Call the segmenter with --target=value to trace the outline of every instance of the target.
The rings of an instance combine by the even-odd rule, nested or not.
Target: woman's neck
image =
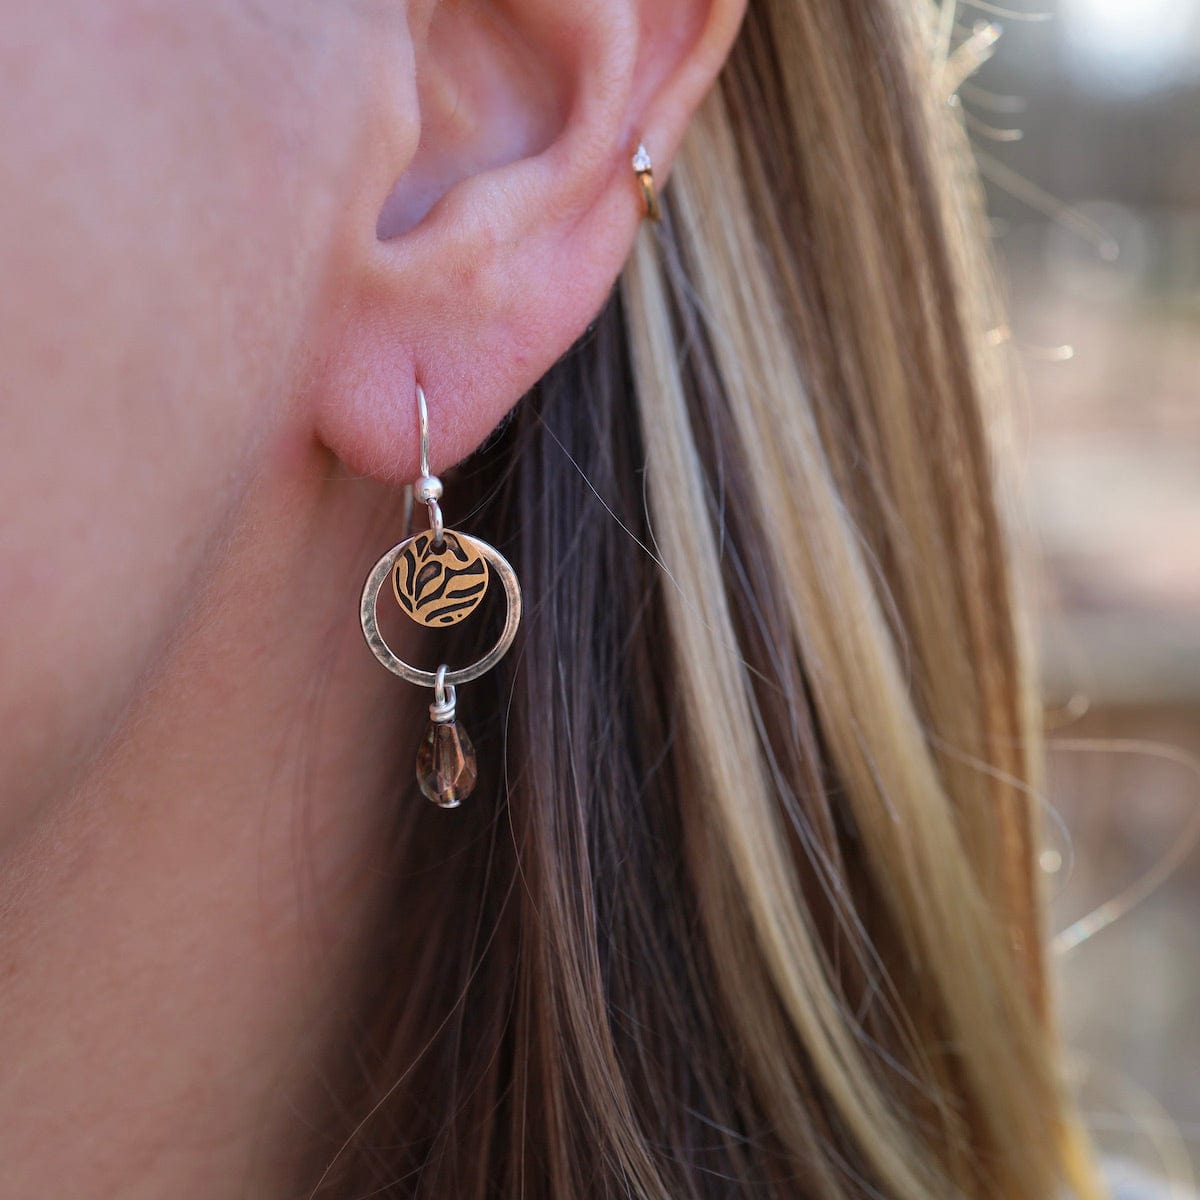
[[[367,568],[396,532],[394,507],[375,484],[345,478],[314,450],[251,485],[229,538],[203,569],[203,594],[136,704],[75,790],[50,807],[10,851],[0,881],[0,1119],[7,1195],[195,1199],[292,1194],[312,1132],[304,1123],[322,1101],[322,1073],[364,953],[363,938],[386,883],[385,871],[371,868],[421,731],[424,699],[382,671],[363,645],[357,621],[357,594]]]

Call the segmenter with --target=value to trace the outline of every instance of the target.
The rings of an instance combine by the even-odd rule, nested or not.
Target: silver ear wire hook
[[[420,475],[424,477],[430,475],[429,462],[429,443],[427,402],[422,386],[417,383],[416,390],[418,407],[420,440]]]
[[[414,490],[416,498],[427,505],[434,546],[440,548],[444,541],[444,526],[439,501],[443,493],[443,486],[439,478],[429,472],[429,442],[427,402],[423,389],[418,382],[416,389],[419,422],[420,446],[420,477],[415,481]]]

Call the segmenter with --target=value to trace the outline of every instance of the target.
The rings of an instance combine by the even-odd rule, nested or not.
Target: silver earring
[[[386,668],[412,684],[433,688],[434,700],[429,709],[430,724],[419,748],[416,763],[416,778],[424,795],[442,808],[455,808],[472,792],[477,778],[477,761],[472,743],[456,717],[456,685],[477,679],[498,664],[512,645],[520,622],[522,601],[515,570],[494,546],[468,534],[444,528],[440,505],[443,483],[429,471],[428,409],[422,387],[416,387],[420,441],[420,475],[412,486],[414,498],[428,506],[429,529],[405,538],[381,557],[368,576],[361,597],[361,623],[368,646]],[[475,612],[494,578],[498,579],[506,595],[506,618],[499,639],[483,657],[465,667],[452,669],[445,663],[432,672],[405,663],[387,644],[378,628],[377,601],[384,584],[390,577],[393,595],[403,612],[414,622],[431,628],[455,625]]]

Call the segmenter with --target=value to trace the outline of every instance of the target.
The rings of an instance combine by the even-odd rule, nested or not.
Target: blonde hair
[[[662,228],[643,231],[614,302],[469,471],[486,503],[475,517],[515,560],[531,604],[523,651],[495,686],[496,724],[479,732],[482,762],[507,757],[507,771],[483,782],[466,826],[411,803],[400,818],[396,917],[380,940],[381,959],[407,971],[364,999],[362,1110],[321,1195],[526,1196],[1019,1198],[1098,1194],[1064,1087],[1047,991],[1036,871],[1039,730],[994,485],[988,423],[998,418],[1004,366],[983,335],[998,319],[985,308],[969,160],[933,70],[922,21],[890,0],[752,0],[738,46],[673,167]]]

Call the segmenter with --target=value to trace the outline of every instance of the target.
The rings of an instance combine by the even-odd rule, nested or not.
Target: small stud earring
[[[632,166],[640,183],[646,208],[646,217],[652,221],[658,222],[662,219],[653,177],[653,164],[644,144],[640,143],[632,159]]]

